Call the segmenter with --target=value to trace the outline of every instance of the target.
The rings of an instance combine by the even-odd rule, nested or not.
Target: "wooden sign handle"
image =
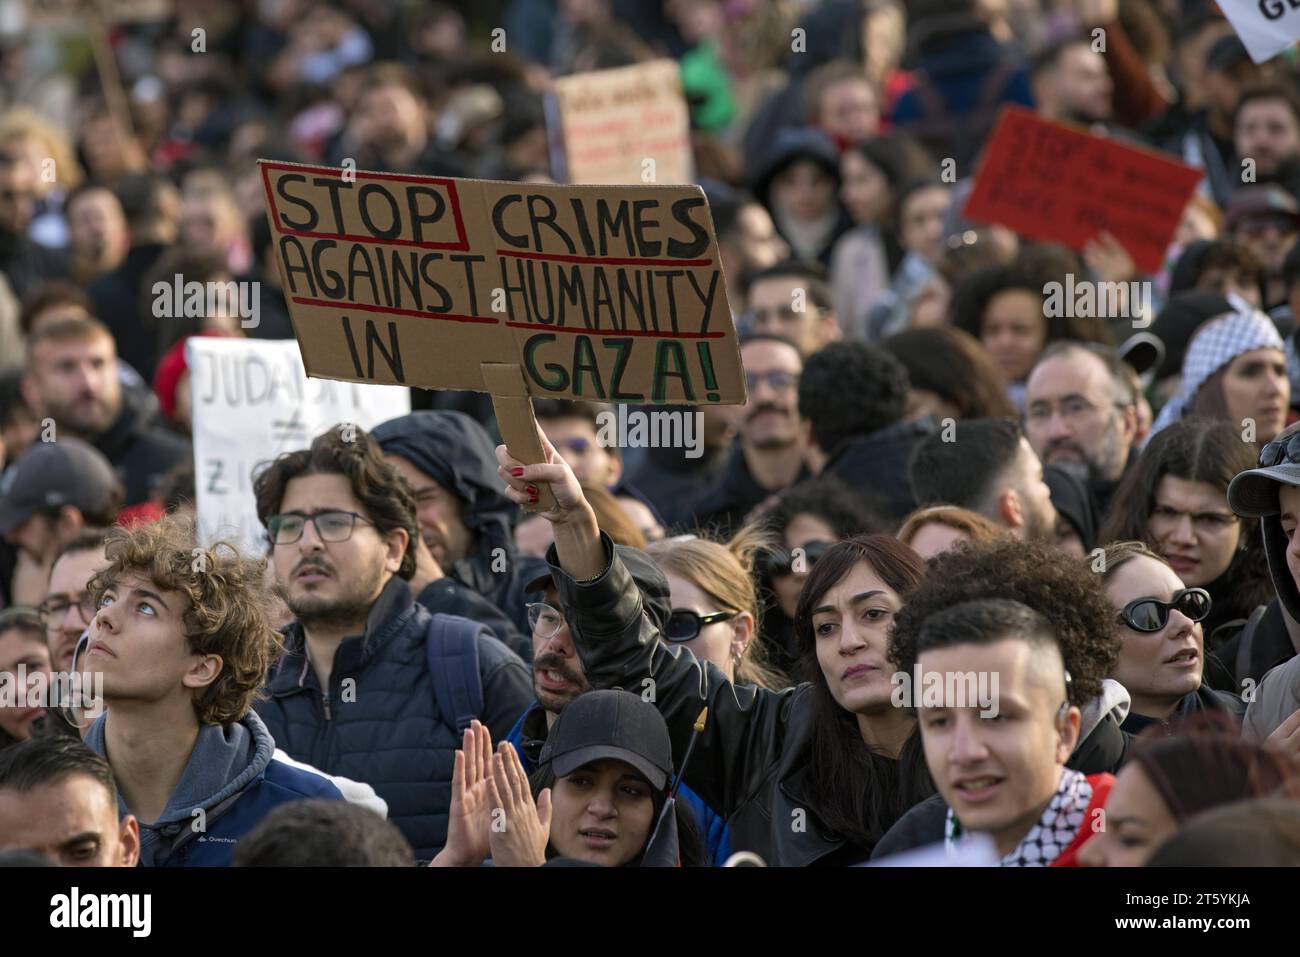
[[[526,464],[541,464],[546,461],[538,435],[536,421],[521,367],[512,363],[481,363],[480,367],[485,385],[491,396],[498,426],[510,454],[516,459]],[[536,505],[523,507],[525,511],[544,511],[556,507],[556,501],[548,483],[538,483],[539,500]]]

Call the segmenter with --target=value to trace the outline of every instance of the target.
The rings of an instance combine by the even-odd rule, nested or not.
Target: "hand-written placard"
[[[1006,107],[992,135],[963,214],[970,219],[1001,224],[1024,236],[1063,243],[1077,251],[1105,230],[1114,235],[1132,257],[1140,270],[1156,273],[1202,172],[1161,155],[1044,120],[1023,108]]]
[[[1300,4],[1293,0],[1218,0],[1218,6],[1229,21],[1254,62],[1262,63],[1272,58],[1300,39]]]
[[[699,187],[570,187],[359,172],[345,179],[340,169],[262,162],[268,211],[295,331],[309,376],[436,388],[487,391],[482,364],[519,364],[530,395],[647,403],[701,404],[745,402],[744,379],[707,203]]]
[[[566,181],[576,184],[690,183],[693,169],[689,112],[684,96],[678,63],[672,60],[660,60],[614,69],[582,73],[554,80],[554,108],[547,113],[556,129],[552,138],[561,148],[557,168],[563,168]]]
[[[202,542],[223,538],[239,541],[251,554],[263,554],[266,538],[257,517],[252,485],[254,467],[284,452],[308,447],[315,436],[338,423],[351,423],[366,429],[410,411],[407,389],[308,379],[294,342],[196,337],[186,343],[190,373],[198,527]]]
[[[96,18],[105,23],[128,23],[161,21],[169,19],[173,13],[173,0],[27,0],[27,17],[31,24],[85,27]]]

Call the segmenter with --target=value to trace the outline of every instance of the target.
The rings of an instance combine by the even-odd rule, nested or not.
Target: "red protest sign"
[[[1078,250],[1105,230],[1114,235],[1144,272],[1157,272],[1202,171],[1149,151],[1045,120],[1020,107],[1006,107],[989,142],[963,213],[968,219],[1001,224],[1026,237],[1057,242]]]

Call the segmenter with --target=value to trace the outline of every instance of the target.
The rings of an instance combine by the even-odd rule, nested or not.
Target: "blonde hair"
[[[927,524],[938,523],[963,533],[976,542],[994,541],[1009,534],[1007,530],[986,517],[974,511],[956,506],[941,505],[917,509],[906,517],[897,535],[898,540],[910,546],[912,540],[920,529]]]
[[[598,527],[609,535],[616,544],[642,549],[646,548],[646,541],[640,529],[614,495],[605,489],[582,485],[583,494],[596,516]]]
[[[769,660],[760,635],[763,608],[753,574],[756,555],[771,546],[768,533],[753,525],[742,529],[726,544],[706,537],[683,536],[651,543],[645,550],[665,573],[675,574],[689,581],[726,610],[750,613],[753,618],[753,633],[735,667],[735,684],[752,684],[771,690],[789,687],[791,683]]]
[[[66,191],[70,191],[83,181],[84,175],[76,160],[75,153],[67,136],[55,126],[35,112],[26,108],[14,108],[0,115],[0,145],[10,144],[16,141],[31,139],[38,141],[48,157],[53,160],[57,182]]]
[[[1140,557],[1150,558],[1168,567],[1172,567],[1164,557],[1156,552],[1144,542],[1135,540],[1121,540],[1112,542],[1104,546],[1103,551],[1101,573],[1105,582],[1120,566],[1132,559]]]

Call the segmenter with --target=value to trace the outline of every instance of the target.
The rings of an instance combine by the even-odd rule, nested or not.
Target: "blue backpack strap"
[[[478,654],[478,638],[484,626],[461,616],[438,613],[432,615],[426,638],[426,661],[433,682],[437,706],[446,725],[463,733],[473,720],[482,714],[484,704]]]

